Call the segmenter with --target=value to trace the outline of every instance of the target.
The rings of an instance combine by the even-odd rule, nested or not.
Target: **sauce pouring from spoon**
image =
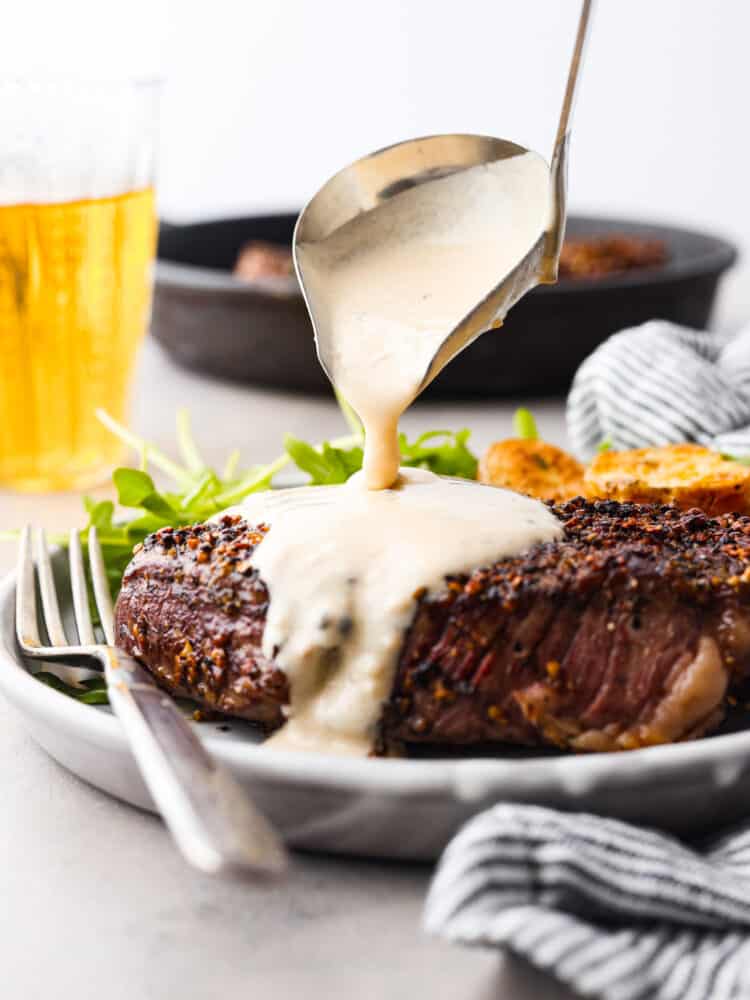
[[[406,141],[368,155],[335,174],[310,201],[298,218],[293,241],[294,262],[312,320],[320,362],[335,386],[357,412],[365,427],[364,486],[376,490],[392,487],[399,475],[398,421],[403,412],[452,358],[488,329],[500,326],[510,308],[536,284],[555,282],[566,217],[566,171],[571,115],[594,0],[584,0],[550,167],[541,156],[514,142],[484,136],[447,134]]]

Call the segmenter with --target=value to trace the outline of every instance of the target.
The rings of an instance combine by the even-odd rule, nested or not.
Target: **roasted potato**
[[[675,444],[619,452],[607,451],[599,454],[585,471],[584,480],[585,495],[590,498],[605,498],[643,503],[675,503],[684,509],[698,507],[710,514],[733,512],[750,513],[750,468],[723,457],[717,452],[695,444]]]
[[[537,439],[512,438],[497,442],[490,446],[479,463],[478,478],[481,482],[495,486],[503,487],[541,499],[564,501],[583,494],[583,466],[569,454],[555,446]]]

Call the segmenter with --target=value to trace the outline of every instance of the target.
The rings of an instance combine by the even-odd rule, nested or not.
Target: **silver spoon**
[[[330,360],[326,355],[326,345],[319,336],[315,313],[305,287],[304,271],[298,251],[300,245],[322,241],[356,216],[372,209],[404,190],[470,167],[528,153],[528,148],[507,140],[468,134],[443,134],[406,141],[375,152],[356,161],[333,176],[308,203],[298,218],[293,238],[293,250],[295,266],[315,332],[319,359],[328,376],[332,376]],[[500,326],[509,309],[536,284],[555,282],[566,223],[567,159],[572,111],[594,0],[583,0],[575,42],[550,167],[552,209],[549,226],[527,254],[464,318],[449,334],[431,360],[420,386],[421,392],[454,356],[486,330]]]

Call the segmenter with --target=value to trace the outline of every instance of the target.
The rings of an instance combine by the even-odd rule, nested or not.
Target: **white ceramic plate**
[[[253,727],[231,720],[226,723],[198,723],[197,730],[212,754],[228,765],[291,845],[312,849],[396,858],[434,858],[468,817],[499,800],[523,801],[609,815],[691,834],[745,815],[750,804],[750,731],[741,730],[690,743],[614,754],[524,757],[510,751],[488,759],[354,759],[280,752],[262,748]],[[135,806],[154,809],[116,719],[107,708],[83,705],[33,679],[16,645],[13,627],[15,578],[11,575],[0,584],[0,688],[23,716],[31,735],[52,757],[87,782]]]

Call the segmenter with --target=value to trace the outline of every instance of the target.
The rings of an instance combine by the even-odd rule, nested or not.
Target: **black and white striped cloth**
[[[626,449],[678,442],[693,441],[736,456],[750,456],[750,326],[731,340],[712,334],[692,330],[661,320],[654,320],[607,338],[578,368],[568,399],[566,416],[568,433],[575,453],[584,460],[591,458],[601,441],[609,440],[615,449]]]
[[[424,921],[427,931],[457,943],[505,948],[549,973],[583,997],[607,1000],[737,1000],[750,997],[750,825],[736,829],[695,851],[669,836],[592,815],[563,813],[537,806],[500,804],[476,817],[454,838],[441,859],[426,902]]]

